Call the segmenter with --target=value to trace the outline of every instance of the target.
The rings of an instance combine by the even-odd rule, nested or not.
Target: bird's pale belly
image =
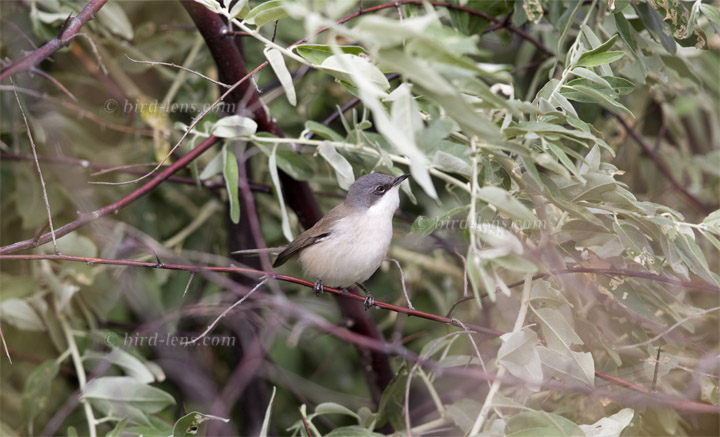
[[[334,229],[330,237],[303,250],[299,256],[299,261],[308,277],[319,279],[327,286],[343,288],[369,279],[378,268],[386,256],[392,236],[392,227],[387,225],[389,218],[383,217],[369,217],[347,217],[339,222]]]

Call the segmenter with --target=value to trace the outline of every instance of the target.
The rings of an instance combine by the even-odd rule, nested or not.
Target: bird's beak
[[[404,174],[395,178],[392,184],[393,186],[397,186],[410,176],[410,174]]]

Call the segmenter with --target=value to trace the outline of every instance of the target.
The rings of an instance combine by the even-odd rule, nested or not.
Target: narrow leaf
[[[296,106],[297,99],[292,77],[286,65],[282,53],[276,49],[272,48],[266,48],[264,51],[265,56],[270,64],[278,79],[282,85],[289,103],[293,106]]]

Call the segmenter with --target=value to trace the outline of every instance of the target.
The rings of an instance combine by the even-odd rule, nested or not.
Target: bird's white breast
[[[343,288],[368,279],[378,268],[386,256],[392,237],[392,217],[399,204],[399,196],[396,188],[384,195],[375,205],[363,211],[357,211],[337,221],[332,228],[331,236],[303,250],[299,256],[299,260],[307,276],[320,279],[324,285]]]

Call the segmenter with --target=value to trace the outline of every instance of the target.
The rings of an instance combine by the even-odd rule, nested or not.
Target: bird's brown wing
[[[334,208],[329,212],[319,221],[312,227],[301,234],[286,247],[278,256],[272,266],[277,267],[283,264],[295,255],[304,249],[330,236],[332,232],[331,227],[328,223],[333,223],[338,217],[339,209]]]

